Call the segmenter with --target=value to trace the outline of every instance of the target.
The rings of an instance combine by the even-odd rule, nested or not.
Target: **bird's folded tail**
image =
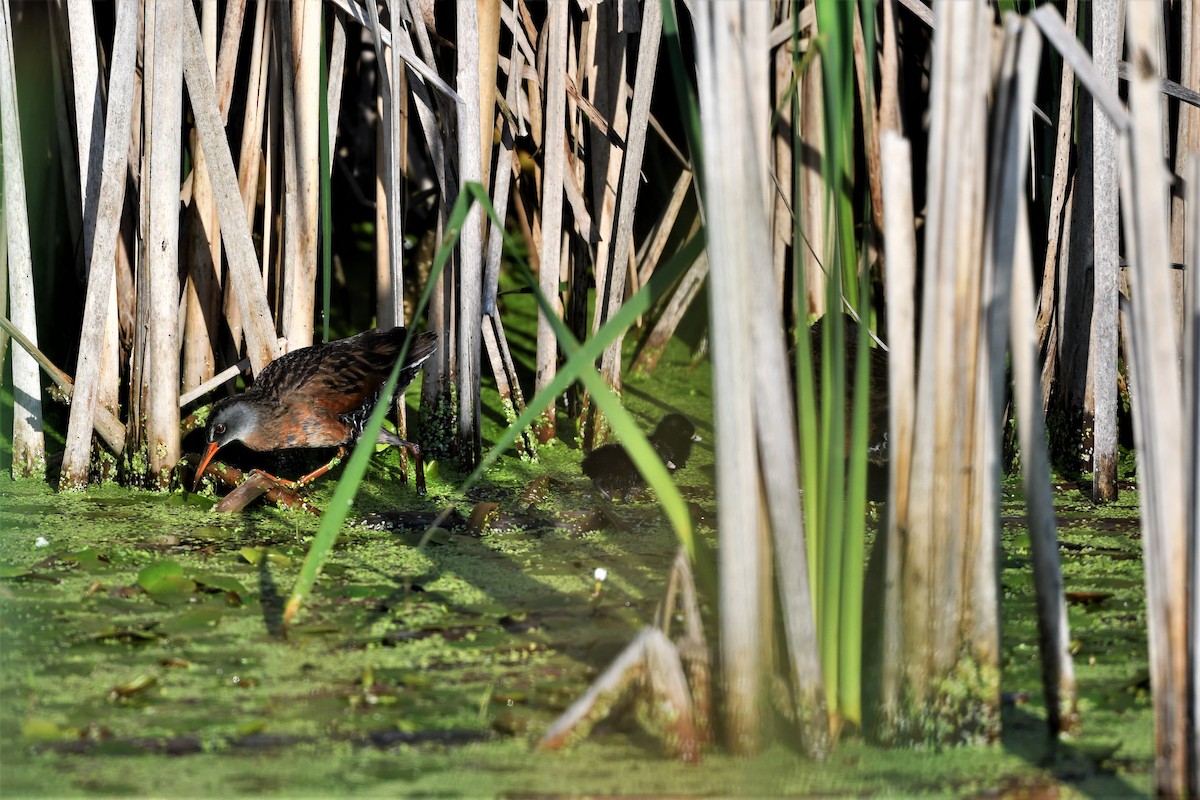
[[[438,334],[433,331],[428,331],[418,335],[412,339],[406,359],[400,375],[399,386],[404,388],[413,380],[425,362],[437,352]]]

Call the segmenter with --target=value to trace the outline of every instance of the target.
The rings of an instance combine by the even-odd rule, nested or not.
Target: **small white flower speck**
[[[597,598],[599,597],[603,583],[607,577],[607,569],[598,566],[593,573],[595,581],[594,583],[592,597]]]
[[[35,548],[44,548],[50,546],[50,541],[46,538],[40,535],[35,541]]]

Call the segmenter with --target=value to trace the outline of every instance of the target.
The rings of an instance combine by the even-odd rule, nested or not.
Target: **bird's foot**
[[[254,469],[249,472],[247,476],[257,476],[264,485],[269,484],[271,488],[276,488],[294,494],[303,489],[312,479],[308,475],[296,480],[287,479],[279,477],[273,474],[260,469]]]
[[[309,504],[290,487],[296,483],[283,479],[258,469],[249,471],[245,480],[221,500],[215,508],[217,512],[237,512],[243,510],[247,505],[260,496],[265,495],[267,500],[279,506],[286,506],[320,514],[319,510]]]
[[[418,495],[425,496],[427,493],[422,452],[419,445],[412,443],[409,448],[413,458],[413,464],[415,476],[415,487]]]
[[[412,456],[413,468],[415,476],[415,488],[419,496],[425,496],[427,492],[422,451],[419,444],[396,438],[388,442],[408,452]],[[407,483],[407,471],[403,475],[404,482]]]

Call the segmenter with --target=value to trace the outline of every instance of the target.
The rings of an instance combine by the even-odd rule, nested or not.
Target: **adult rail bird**
[[[196,488],[212,458],[222,447],[236,441],[255,451],[338,447],[338,452],[330,462],[295,481],[276,480],[295,487],[310,482],[332,468],[361,434],[408,336],[404,327],[369,331],[338,340],[299,349],[286,353],[266,366],[244,393],[217,401],[211,409],[206,429],[207,446],[195,475]],[[396,386],[399,393],[413,380],[426,360],[436,352],[438,334],[429,331],[413,338]],[[418,489],[423,490],[418,447],[381,428],[376,442],[409,448],[417,461]]]

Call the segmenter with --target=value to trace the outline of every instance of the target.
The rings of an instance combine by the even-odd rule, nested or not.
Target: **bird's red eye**
[[[213,431],[215,435],[220,436],[225,434],[227,429],[225,424],[219,423],[213,427]]]

